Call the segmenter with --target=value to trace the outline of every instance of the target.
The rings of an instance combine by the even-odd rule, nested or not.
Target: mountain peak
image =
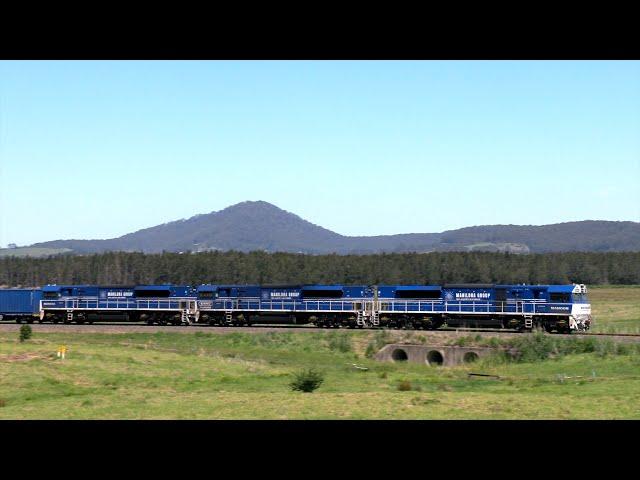
[[[285,211],[278,207],[268,202],[261,200],[255,201],[245,201],[229,206],[218,212],[218,213],[234,211],[253,210],[260,210]]]

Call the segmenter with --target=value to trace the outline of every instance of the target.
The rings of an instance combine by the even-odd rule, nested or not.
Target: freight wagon
[[[0,289],[0,320],[14,320],[20,323],[26,322],[30,323],[39,318],[40,301],[42,297],[42,293],[40,289],[35,289]]]

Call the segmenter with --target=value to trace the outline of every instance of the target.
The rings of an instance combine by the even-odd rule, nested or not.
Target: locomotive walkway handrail
[[[503,314],[543,314],[566,313],[571,311],[571,303],[554,303],[543,300],[479,301],[460,300],[456,301],[401,299],[385,299],[373,300],[366,298],[357,298],[346,300],[298,300],[292,299],[262,300],[258,298],[238,299],[218,299],[212,300],[198,300],[195,310],[210,311],[236,311],[321,312],[367,312],[364,314],[379,313],[465,313],[480,314],[484,313]],[[193,305],[196,300],[192,297],[177,297],[165,299],[75,299],[40,300],[41,309],[58,310],[186,310],[194,311]]]
[[[177,297],[170,299],[112,299],[102,300],[94,298],[92,299],[71,299],[49,300],[41,300],[40,305],[41,309],[87,310],[183,310],[188,308],[189,301],[194,302],[194,298],[184,297],[186,298]]]
[[[446,312],[459,313],[519,313],[523,314],[552,313],[554,308],[570,309],[571,304],[567,303],[550,303],[543,300],[526,300],[499,302],[501,301],[485,301],[481,302],[469,301],[448,301],[434,300],[430,301],[420,300],[381,300],[379,312],[384,313],[393,313],[402,312],[406,313],[419,312],[448,313]]]
[[[360,311],[387,313],[470,313],[526,314],[553,313],[553,309],[561,309],[564,313],[572,307],[570,303],[550,303],[543,300],[509,301],[502,302],[490,301],[477,302],[473,301],[411,300],[385,300],[374,301],[367,299],[339,300],[298,300],[222,299],[210,301],[199,301],[199,309],[209,311],[284,311],[292,312],[301,311],[336,312],[351,311],[355,312]]]
[[[262,300],[258,299],[250,300],[239,300],[235,299],[223,300],[218,299],[203,305],[204,302],[200,301],[199,310],[223,311],[234,310],[256,311],[260,310],[275,311],[309,311],[340,312],[351,311],[356,312],[362,308],[363,300],[307,300],[303,301],[287,300]]]

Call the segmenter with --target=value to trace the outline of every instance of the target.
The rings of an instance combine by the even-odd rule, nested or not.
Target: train
[[[21,289],[0,289],[0,319],[31,323],[35,321],[43,323],[145,322],[150,325],[202,325],[225,326],[286,325],[311,325],[324,328],[379,328],[435,330],[442,327],[499,328],[527,331],[542,329],[552,333],[580,332],[589,330],[593,321],[585,284],[557,285],[442,284],[438,285],[234,285],[205,284],[196,286],[164,284],[159,285],[110,286],[88,285],[47,285],[41,288]]]

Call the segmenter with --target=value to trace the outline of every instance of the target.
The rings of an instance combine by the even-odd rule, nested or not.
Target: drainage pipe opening
[[[400,349],[395,349],[392,354],[392,359],[395,361],[407,361],[408,359],[407,353],[404,350]]]
[[[463,358],[464,363],[471,363],[476,362],[479,358],[478,354],[474,352],[466,352]]]
[[[427,363],[430,365],[442,365],[443,363],[443,357],[442,355],[439,351],[433,350],[427,353]]]

